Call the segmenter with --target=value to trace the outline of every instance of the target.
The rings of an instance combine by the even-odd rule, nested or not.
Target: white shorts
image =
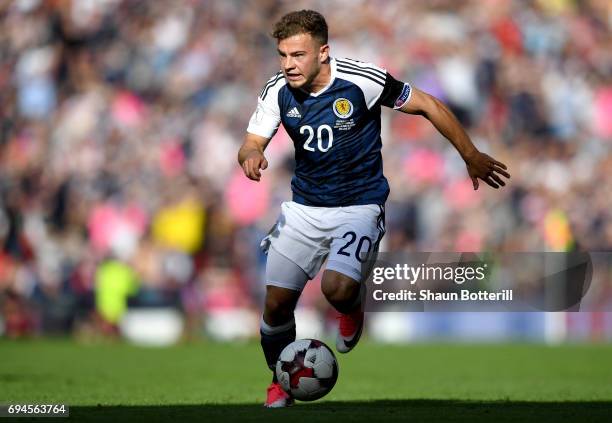
[[[327,263],[326,269],[333,270],[346,275],[360,283],[367,275],[366,265],[369,259],[375,258],[380,241],[384,234],[384,207],[379,205],[360,205],[344,207],[318,207],[306,206],[292,201],[282,203],[279,219],[261,245],[265,252],[272,246],[274,250],[298,265],[311,279],[315,277],[326,259]],[[282,279],[282,275],[276,275],[275,281]]]

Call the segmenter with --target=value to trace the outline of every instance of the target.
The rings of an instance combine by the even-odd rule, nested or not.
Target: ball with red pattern
[[[319,340],[311,339],[302,339],[289,344],[281,353],[276,365],[276,376],[282,388],[296,399],[302,401],[311,401],[319,399],[329,393],[337,381],[338,373],[338,366],[335,356],[329,347]]]

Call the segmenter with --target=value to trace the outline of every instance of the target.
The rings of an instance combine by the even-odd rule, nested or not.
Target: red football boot
[[[264,406],[268,408],[282,408],[291,406],[294,402],[293,398],[281,388],[280,384],[274,382],[269,385],[267,389],[267,399]]]
[[[357,344],[362,334],[364,323],[364,313],[360,308],[358,310],[350,314],[340,314],[339,319],[339,330],[337,338],[336,347],[337,351],[341,353],[347,353],[353,349]]]

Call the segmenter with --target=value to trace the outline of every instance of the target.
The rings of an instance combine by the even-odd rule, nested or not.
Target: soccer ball
[[[335,356],[329,347],[319,340],[311,339],[301,339],[290,344],[282,350],[276,365],[276,376],[282,388],[296,399],[302,401],[314,401],[328,394],[336,383],[338,375],[338,366]]]

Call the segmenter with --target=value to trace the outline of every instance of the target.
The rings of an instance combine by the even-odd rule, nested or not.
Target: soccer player
[[[268,165],[263,151],[282,123],[294,143],[296,166],[292,183],[293,201],[283,203],[277,224],[261,244],[267,250],[265,307],[261,323],[261,343],[268,367],[273,370],[281,350],[295,339],[294,309],[305,284],[317,274],[327,258],[321,284],[323,295],[340,314],[336,348],[341,353],[349,352],[358,343],[364,324],[362,285],[368,273],[361,264],[374,258],[384,233],[384,205],[389,193],[388,183],[383,174],[381,151],[381,106],[425,117],[452,143],[464,160],[475,190],[479,187],[478,178],[496,189],[506,184],[500,176],[509,177],[504,164],[477,150],[452,112],[437,99],[404,82],[398,81],[384,69],[370,63],[331,57],[328,42],[328,28],[324,17],[315,11],[303,10],[286,14],[275,24],[273,32],[280,58],[280,71],[270,78],[259,95],[256,109],[250,120],[244,142],[238,154],[238,160],[248,178],[258,182]],[[274,377],[267,393],[266,407],[284,407],[292,404],[292,398],[282,390]]]

